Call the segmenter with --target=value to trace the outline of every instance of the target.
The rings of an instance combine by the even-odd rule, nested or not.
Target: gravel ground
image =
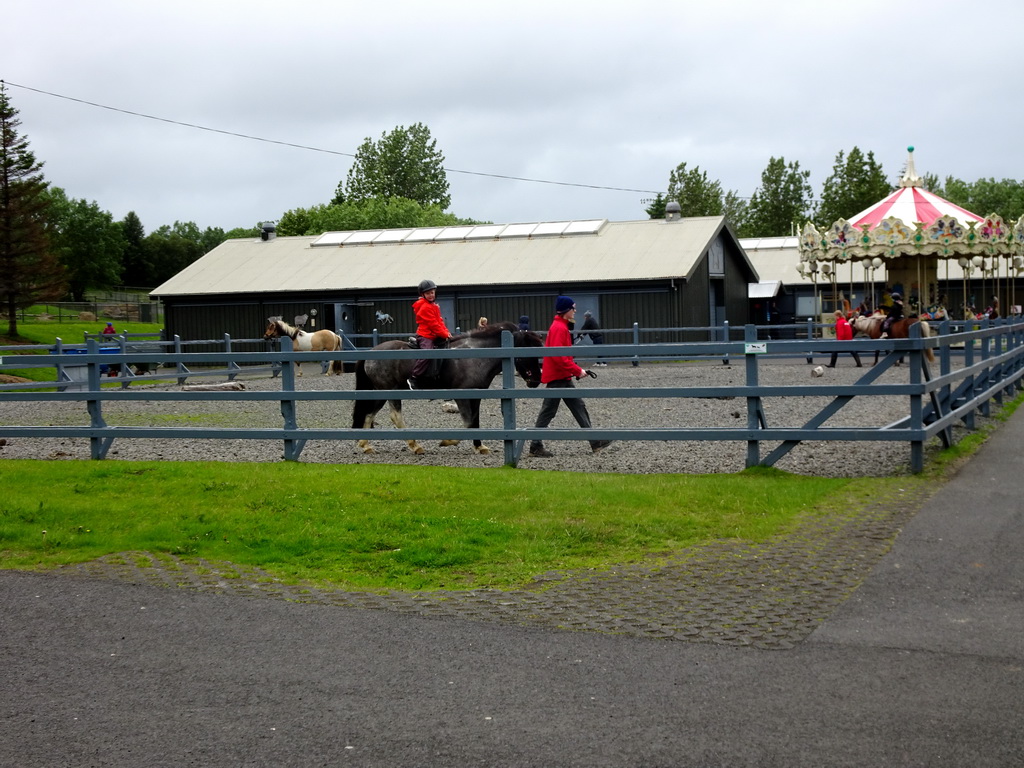
[[[746,442],[618,442],[596,456],[583,441],[547,441],[547,447],[557,456],[547,459],[522,457],[522,469],[640,473],[732,473],[745,468]],[[595,428],[737,426],[744,423],[746,410],[744,399],[639,400],[589,398],[587,402]],[[279,427],[282,423],[277,402],[189,402],[155,403],[129,401],[103,404],[107,424],[142,426]],[[490,442],[491,455],[477,455],[468,441],[456,446],[424,445],[425,455],[415,456],[402,441],[378,439],[395,431],[384,408],[378,416],[372,455],[362,454],[354,441],[308,441],[300,457],[303,462],[358,464],[373,463],[475,467],[500,467],[503,457],[500,443]],[[846,477],[906,474],[909,470],[910,447],[904,443],[826,441],[799,445],[775,466],[799,474]],[[282,461],[280,441],[260,440],[116,439],[107,457],[114,460],[208,460],[255,462]],[[742,362],[725,365],[718,360],[704,363],[627,365],[618,363],[597,369],[599,378],[580,381],[581,388],[741,385],[745,380]],[[89,425],[85,403],[5,403],[0,394],[0,423],[11,425]],[[853,383],[869,368],[855,369],[850,358],[841,358],[837,369],[826,369],[824,378],[813,378],[804,359],[762,363],[759,374],[761,385]],[[854,400],[826,423],[830,426],[884,426],[906,415],[906,398],[875,397]],[[0,451],[1,458],[89,459],[88,439],[8,439]],[[829,402],[829,397],[766,398],[764,408],[769,426],[800,426]],[[300,427],[350,427],[351,407],[347,404],[311,401],[298,403]],[[459,415],[445,412],[440,401],[405,401],[405,423],[418,427],[460,426]],[[308,373],[296,385],[304,391],[353,387],[353,374],[330,377]],[[497,428],[501,423],[498,401],[483,401],[481,424]],[[280,378],[242,378],[248,391],[280,390]],[[518,402],[518,423],[532,425],[541,400]],[[576,424],[563,404],[551,428],[575,428]],[[906,381],[907,367],[887,370],[880,382]],[[177,384],[138,386],[158,390],[178,390]],[[761,456],[766,456],[775,444],[762,443]],[[929,454],[940,447],[937,438],[928,445]]]

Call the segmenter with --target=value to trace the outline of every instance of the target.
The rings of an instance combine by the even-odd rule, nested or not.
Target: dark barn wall
[[[261,338],[266,327],[266,316],[258,301],[228,300],[222,299],[211,302],[183,301],[170,301],[165,303],[165,326],[169,339],[176,335],[183,340],[204,340],[221,341],[226,332],[233,339],[256,339]],[[256,351],[264,349],[264,344],[238,345],[238,351]],[[187,351],[210,351],[222,348],[214,346],[207,347],[190,345]]]
[[[751,272],[742,254],[735,245],[726,240],[725,259],[726,278],[725,283],[727,317],[731,326],[740,326],[753,321],[750,315],[750,302],[748,298],[749,283],[754,281],[754,276]]]

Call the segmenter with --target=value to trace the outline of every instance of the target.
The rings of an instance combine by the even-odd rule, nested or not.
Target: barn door
[[[348,304],[337,303],[333,305],[334,317],[334,322],[333,327],[336,332],[346,335],[350,335],[355,333],[355,315],[354,308]]]
[[[715,336],[716,330],[722,326],[727,319],[725,299],[724,281],[719,279],[711,279],[709,282],[709,324],[713,330],[709,331],[709,340],[713,341],[718,340]]]
[[[452,298],[438,298],[436,302],[441,311],[442,317],[448,329],[454,334],[456,327],[456,321],[455,300]],[[472,330],[472,327],[468,329],[462,329],[463,333]]]

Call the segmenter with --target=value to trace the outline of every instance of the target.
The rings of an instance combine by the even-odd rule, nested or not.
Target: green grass
[[[0,346],[12,345],[16,343],[53,345],[58,337],[65,344],[83,344],[85,333],[99,333],[106,321],[80,322],[42,320],[18,321],[18,339],[12,339],[4,335],[7,330],[6,321],[0,321]],[[2,373],[36,381],[56,381],[56,368],[38,368],[12,369],[4,368]],[[119,331],[127,330],[131,333],[158,333],[163,327],[161,323],[136,323],[115,324]],[[8,364],[17,353],[5,352],[2,356]],[[28,350],[23,354],[46,354],[46,350]]]
[[[709,540],[738,538],[755,542],[792,528],[802,517],[862,503],[915,481],[909,478],[844,480],[796,476],[773,470],[748,471],[737,475],[622,475],[348,465],[134,462],[59,462],[12,460],[0,463],[0,568],[35,569],[80,562],[117,552],[147,552],[258,566],[287,581],[303,580],[363,589],[420,589],[522,586],[545,572],[603,567],[657,558]]]

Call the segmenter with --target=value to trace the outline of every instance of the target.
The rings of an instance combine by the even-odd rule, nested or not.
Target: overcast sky
[[[745,197],[752,195],[771,156],[801,163],[818,195],[839,150],[873,151],[894,184],[912,144],[917,171],[973,181],[985,177],[1024,179],[1020,84],[1024,66],[1024,3],[873,0],[846,3],[755,0],[671,1],[465,0],[291,0],[284,2],[245,0],[4,0],[0,74],[47,179],[73,197],[95,201],[119,219],[134,209],[148,232],[176,220],[229,229],[280,217],[286,210],[329,202],[361,143],[403,125],[424,122],[444,154],[455,215],[499,223],[588,219],[630,220],[646,218],[643,200],[666,188],[670,171],[683,161]],[[322,150],[304,149],[187,127],[166,120]],[[489,175],[537,179],[543,183],[496,178]]]

